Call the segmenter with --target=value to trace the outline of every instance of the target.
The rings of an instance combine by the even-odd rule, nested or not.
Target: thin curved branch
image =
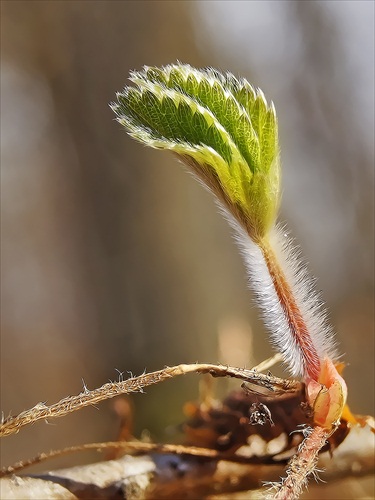
[[[83,392],[74,396],[69,396],[49,406],[39,403],[32,408],[22,412],[18,415],[5,418],[0,425],[0,437],[8,436],[19,432],[21,428],[40,420],[48,420],[54,418],[61,417],[85,407],[95,405],[102,401],[121,395],[137,392],[143,392],[144,388],[178,376],[190,373],[209,374],[215,377],[232,377],[266,389],[276,394],[287,392],[296,392],[300,387],[299,382],[274,377],[270,374],[263,374],[254,369],[239,368],[210,364],[182,364],[172,367],[167,367],[161,370],[150,373],[145,373],[137,377],[132,377],[126,380],[108,383],[94,390],[89,390],[85,387]]]

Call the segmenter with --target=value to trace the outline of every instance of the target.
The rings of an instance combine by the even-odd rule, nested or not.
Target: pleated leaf
[[[211,68],[198,70],[188,65],[176,64],[160,68],[144,67],[142,71],[131,73],[130,80],[136,85],[126,87],[117,96],[117,102],[111,105],[119,121],[132,137],[154,148],[171,150],[181,158],[217,197],[224,206],[247,231],[253,239],[262,238],[274,223],[279,203],[279,152],[276,114],[273,104],[268,105],[262,92],[254,89],[246,80],[235,78],[231,73],[223,74]]]

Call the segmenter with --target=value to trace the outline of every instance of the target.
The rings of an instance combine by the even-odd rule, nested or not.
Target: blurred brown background
[[[161,65],[179,60],[197,66],[214,66],[246,77],[275,102],[279,117],[282,151],[284,192],[281,218],[287,221],[324,293],[346,363],[350,405],[356,413],[374,413],[374,211],[374,6],[373,2],[163,1],[2,1],[1,6],[2,69],[1,78],[2,275],[1,408],[5,414],[19,412],[41,401],[50,403],[82,389],[82,378],[90,389],[118,376],[117,370],[136,373],[182,362],[206,361],[253,365],[272,353],[247,288],[243,267],[227,226],[218,214],[210,196],[167,154],[145,149],[126,136],[107,105],[126,83],[129,71],[144,64]],[[51,448],[115,438],[116,422],[109,402],[48,424],[40,423],[1,442],[3,465]],[[148,389],[147,394],[135,396],[138,435],[146,427],[155,439],[166,439],[163,429],[181,422],[183,401],[197,397],[197,378],[191,376]],[[51,468],[87,460],[87,456],[56,460]]]

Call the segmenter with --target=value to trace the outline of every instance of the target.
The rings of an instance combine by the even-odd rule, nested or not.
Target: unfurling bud
[[[254,241],[264,237],[275,223],[280,198],[280,172],[277,122],[274,104],[268,105],[261,90],[256,90],[244,79],[237,79],[230,73],[222,74],[212,69],[198,70],[182,63],[159,68],[145,66],[142,72],[132,72],[130,80],[137,86],[127,87],[117,95],[117,102],[111,105],[117,116],[118,121],[125,127],[131,136],[151,147],[171,150],[179,156],[215,195],[224,207],[246,231]]]

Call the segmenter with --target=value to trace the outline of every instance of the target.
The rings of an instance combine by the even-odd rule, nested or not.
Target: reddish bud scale
[[[325,358],[322,362],[322,369],[318,381],[312,380],[308,382],[306,387],[307,391],[307,398],[314,411],[314,420],[315,424],[328,430],[335,430],[343,412],[346,403],[347,395],[347,387],[345,382],[338,372],[334,364],[329,358]]]

